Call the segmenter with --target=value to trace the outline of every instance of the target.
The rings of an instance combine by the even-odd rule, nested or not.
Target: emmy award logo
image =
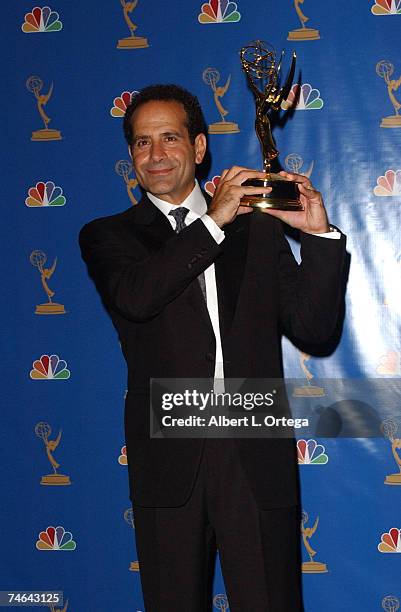
[[[383,117],[380,126],[384,128],[397,128],[401,127],[401,115],[398,113],[401,107],[401,103],[397,99],[394,94],[399,88],[401,84],[401,75],[398,80],[390,79],[394,71],[394,66],[388,60],[382,60],[376,64],[376,71],[377,75],[384,79],[386,84],[389,98],[394,108],[395,114],[387,117]]]
[[[401,439],[394,437],[398,429],[397,424],[390,418],[388,418],[383,421],[381,425],[381,429],[383,434],[391,443],[391,447],[393,456],[396,463],[399,469],[399,473],[386,476],[384,483],[388,485],[401,485],[401,456],[399,453],[399,449],[401,449]]]
[[[127,160],[118,160],[115,165],[115,170],[118,175],[123,177],[124,181],[126,185],[127,193],[133,206],[139,202],[134,195],[134,191],[138,184],[138,180],[134,177],[129,178],[129,176],[132,172],[132,163]]]
[[[279,62],[277,64],[275,50],[267,43],[257,40],[242,48],[240,54],[242,68],[246,75],[248,84],[254,96],[256,109],[255,129],[262,148],[263,156],[263,171],[267,174],[267,179],[252,179],[245,181],[243,185],[263,188],[271,187],[272,191],[259,196],[244,196],[241,200],[241,204],[258,208],[266,208],[301,211],[302,206],[299,200],[299,194],[296,182],[285,179],[278,174],[271,173],[271,163],[279,156],[272,135],[269,113],[280,110],[281,103],[288,98],[295,71],[296,54],[293,53],[290,71],[283,87],[279,88],[279,78],[284,51],[281,54]]]
[[[55,270],[57,263],[57,259],[56,257],[51,268],[45,268],[44,266],[47,260],[46,253],[37,250],[32,252],[30,256],[30,263],[40,271],[42,285],[48,297],[48,302],[36,306],[35,314],[47,315],[50,314],[65,314],[65,310],[64,305],[53,302],[52,297],[56,294],[48,286],[47,282],[52,276]]]
[[[301,170],[303,166],[304,162],[303,158],[299,155],[295,153],[290,153],[285,159],[285,166],[290,173],[297,173],[310,178],[313,170],[314,165],[314,161],[312,161],[308,169],[303,173]]]
[[[294,6],[301,24],[301,28],[296,29],[288,33],[288,40],[303,41],[307,41],[320,39],[320,35],[319,30],[312,28],[306,27],[306,23],[310,19],[304,15],[299,5],[304,3],[304,0],[294,0]]]
[[[321,397],[325,395],[325,391],[324,388],[310,384],[314,376],[304,363],[310,360],[311,356],[303,352],[299,352],[299,358],[301,367],[307,380],[307,385],[299,387],[295,387],[293,391],[293,397]]]
[[[400,603],[398,598],[394,596],[388,595],[383,598],[382,603],[382,608],[387,612],[396,612],[400,607]]]
[[[145,48],[149,46],[147,38],[135,36],[135,31],[138,26],[133,23],[129,15],[131,14],[138,4],[138,0],[130,1],[124,0],[120,0],[121,5],[123,9],[124,17],[130,33],[130,37],[123,38],[118,40],[117,48],[122,49],[130,49]]]
[[[48,439],[51,434],[51,428],[49,424],[45,422],[38,422],[35,427],[35,432],[38,437],[42,439],[45,445],[47,456],[53,468],[54,472],[53,474],[42,476],[40,485],[70,485],[71,483],[69,476],[57,473],[57,470],[60,466],[53,457],[53,453],[60,443],[62,431],[60,430],[56,440],[50,440]]]
[[[67,612],[68,606],[68,598],[63,608],[61,609],[55,607],[54,604],[50,603],[48,604],[51,612]]]
[[[217,84],[220,79],[220,75],[217,69],[208,67],[210,68],[205,69],[202,76],[205,84],[211,87],[214,97],[214,101],[222,120],[209,125],[208,132],[211,134],[238,133],[240,131],[238,126],[235,122],[226,121],[225,118],[229,111],[226,110],[222,105],[220,100],[226,93],[230,85],[231,77],[230,74],[225,85],[217,87]]]
[[[124,519],[127,523],[133,529],[135,529],[133,510],[132,507],[127,509],[124,513]],[[132,571],[139,571],[139,563],[138,561],[134,561],[130,563],[129,570]]]
[[[53,82],[46,96],[40,93],[43,87],[43,81],[38,76],[32,76],[27,79],[26,84],[27,89],[35,95],[38,111],[44,123],[45,127],[44,129],[37,130],[32,132],[31,141],[45,141],[58,140],[62,139],[61,132],[58,130],[47,128],[51,120],[45,113],[44,108],[47,104],[53,92]]]
[[[318,562],[313,560],[316,554],[317,554],[315,550],[313,550],[309,542],[310,538],[313,536],[317,529],[319,520],[319,517],[317,517],[313,527],[307,527],[305,526],[309,519],[308,514],[303,511],[302,514],[301,527],[301,531],[303,543],[307,552],[309,556],[310,560],[302,563],[302,573],[325,573],[328,571],[325,563]]]
[[[229,609],[229,604],[226,595],[222,594],[218,594],[213,597],[213,604],[216,609],[225,612]]]

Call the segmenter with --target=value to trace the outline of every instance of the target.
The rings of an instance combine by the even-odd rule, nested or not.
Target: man
[[[327,340],[335,328],[340,304],[345,238],[337,231],[331,231],[321,196],[306,177],[284,173],[287,178],[299,180],[303,212],[270,211],[267,215],[239,206],[243,194],[258,194],[259,188],[242,186],[247,178],[264,178],[264,173],[239,167],[224,170],[211,203],[195,181],[195,170],[207,151],[203,118],[197,99],[178,86],[160,85],[146,88],[133,98],[125,117],[124,128],[137,178],[145,194],[138,205],[120,214],[93,221],[82,229],[80,239],[83,256],[117,330],[128,366],[128,391],[126,403],[125,424],[131,495],[135,517],[137,546],[146,611],[156,612],[203,611],[211,609],[210,589],[214,555],[218,547],[231,612],[293,612],[302,610],[298,545],[299,516],[296,462],[293,439],[151,439],[149,435],[149,378],[278,378],[282,377],[280,338],[281,328],[292,338],[316,343]],[[301,231],[302,265],[298,266],[283,235],[281,223],[276,216]]]

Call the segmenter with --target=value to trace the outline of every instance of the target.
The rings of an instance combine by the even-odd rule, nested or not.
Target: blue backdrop
[[[401,115],[400,0],[318,1],[228,0],[152,2],[140,0],[136,6],[116,0],[78,3],[50,0],[50,8],[21,0],[3,7],[1,50],[3,58],[3,203],[4,207],[2,309],[4,337],[2,390],[5,398],[1,433],[3,500],[0,590],[63,590],[68,612],[143,611],[128,489],[123,427],[126,371],[117,338],[81,260],[77,242],[79,227],[92,218],[112,214],[133,205],[140,194],[129,166],[121,119],[129,93],[154,82],[178,82],[198,95],[210,128],[211,172],[205,187],[213,193],[213,179],[232,163],[260,168],[262,155],[253,129],[254,104],[239,62],[239,49],[255,38],[267,39],[277,50],[298,51],[297,78],[302,86],[294,112],[274,133],[282,166],[309,174],[324,195],[330,219],[347,234],[351,262],[343,337],[334,355],[318,359],[301,355],[289,342],[283,343],[286,375],[310,378],[400,378],[400,296]],[[310,542],[327,571],[303,575],[306,612],[395,610],[401,597],[400,575],[401,553],[401,488],[397,467],[392,452],[401,422],[393,418],[381,439],[319,440],[299,444],[303,508],[306,528],[320,522]],[[228,113],[221,133],[213,133],[222,117],[212,89],[228,85],[218,102]],[[225,594],[219,569],[215,580],[215,594]],[[216,598],[215,610],[229,610],[226,599]]]

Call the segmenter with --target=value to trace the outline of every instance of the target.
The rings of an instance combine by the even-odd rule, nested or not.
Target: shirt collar
[[[187,197],[179,206],[183,206],[189,209],[187,224],[191,220],[195,220],[207,212],[207,205],[203,194],[197,180],[195,180],[195,185],[191,193]],[[155,206],[167,217],[171,211],[177,208],[177,205],[174,205],[159,198],[148,192],[146,192],[148,197]]]

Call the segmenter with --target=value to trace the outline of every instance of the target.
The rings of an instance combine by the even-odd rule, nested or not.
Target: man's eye
[[[172,141],[176,141],[177,139],[177,137],[175,136],[166,136],[166,141],[170,142]]]
[[[145,139],[140,139],[142,140],[137,140],[135,143],[135,147],[137,148],[141,148],[147,145],[149,141]]]

